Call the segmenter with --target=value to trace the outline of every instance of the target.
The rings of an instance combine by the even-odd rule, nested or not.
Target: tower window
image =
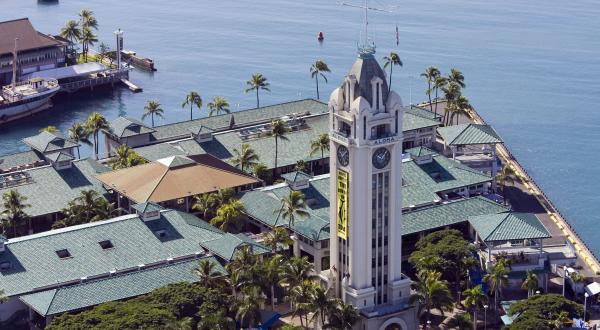
[[[397,110],[395,112],[395,133],[398,134],[398,130],[399,116],[398,118],[399,114]]]
[[[380,96],[379,97],[380,93],[380,84],[378,83],[376,83],[376,109],[379,110]]]
[[[363,119],[363,139],[366,139],[367,125],[366,116],[364,116]]]

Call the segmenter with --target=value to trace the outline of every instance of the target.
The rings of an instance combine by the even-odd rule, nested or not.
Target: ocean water
[[[430,64],[446,72],[453,66],[465,73],[467,86],[465,93],[480,113],[497,129],[515,155],[595,251],[600,252],[597,226],[600,222],[600,205],[596,190],[600,183],[600,176],[596,170],[600,161],[600,128],[598,122],[600,98],[600,19],[600,5],[597,1],[582,0],[575,3],[562,1],[472,0],[405,1],[371,0],[370,6],[392,9],[392,12],[371,12],[369,28],[377,47],[377,56],[381,57],[393,50],[399,53],[404,63],[403,68],[394,70],[392,87],[401,94],[406,103],[424,100],[425,81],[418,76]],[[180,108],[183,99],[188,90],[198,90],[206,105],[214,95],[225,96],[230,102],[233,111],[255,106],[254,94],[244,94],[245,82],[253,72],[261,72],[271,82],[271,92],[261,94],[262,105],[315,96],[314,80],[310,79],[309,68],[316,58],[325,60],[332,70],[328,84],[321,84],[321,95],[325,100],[353,63],[363,19],[360,9],[338,5],[335,0],[318,1],[182,0],[114,0],[94,1],[72,0],[45,1],[1,0],[0,21],[28,16],[36,28],[45,33],[55,33],[82,8],[92,9],[99,22],[99,39],[114,47],[112,32],[118,28],[125,30],[125,47],[155,60],[158,71],[154,73],[132,71],[131,80],[144,88],[144,93],[134,94],[123,88],[74,96],[58,101],[54,109],[31,120],[0,128],[0,155],[26,149],[19,139],[36,133],[41,126],[54,125],[65,131],[73,122],[82,121],[95,110],[112,120],[120,114],[140,118],[146,101],[158,99],[165,110],[165,118],[156,122],[160,124],[189,119],[189,110]],[[320,45],[316,40],[316,33],[324,31],[325,41]],[[396,23],[400,32],[400,45],[396,47],[395,32]],[[196,118],[207,113],[194,110]]]

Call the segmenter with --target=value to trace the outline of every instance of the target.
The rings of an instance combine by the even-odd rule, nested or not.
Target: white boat
[[[17,82],[16,76],[17,72],[17,48],[18,38],[16,38],[13,55],[13,70],[12,85],[4,86],[0,92],[0,124],[19,119],[50,108],[50,98],[59,91],[60,87],[57,80],[44,78],[31,78],[25,81]]]
[[[0,123],[4,123],[28,116],[35,113],[48,109],[51,105],[50,98],[58,92],[60,88],[58,81],[54,79],[38,78],[32,78],[28,80],[16,83],[3,87],[0,93]]]

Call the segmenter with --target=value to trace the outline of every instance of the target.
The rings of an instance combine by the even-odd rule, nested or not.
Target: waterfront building
[[[491,126],[480,124],[469,123],[465,124],[437,128],[437,130],[442,140],[444,154],[471,167],[494,177],[497,173],[499,166],[501,162],[497,155],[496,145],[504,142],[497,132]]]
[[[104,302],[126,299],[144,294],[165,285],[184,281],[193,282],[199,280],[192,271],[201,259],[208,259],[217,265],[216,270],[226,274],[223,265],[232,259],[234,253],[243,247],[249,246],[255,254],[269,253],[268,249],[244,234],[235,235],[223,232],[190,214],[174,210],[164,209],[155,204],[135,205],[136,213],[102,221],[53,230],[23,237],[0,240],[0,285],[9,301],[0,305],[0,323],[24,314],[38,329],[52,320],[53,316],[66,312],[76,312]]]
[[[50,229],[52,224],[59,218],[62,209],[67,207],[74,198],[79,197],[83,190],[93,190],[102,195],[106,195],[107,191],[103,188],[101,183],[94,177],[98,174],[108,171],[107,167],[91,159],[71,160],[70,157],[62,158],[65,153],[53,153],[58,156],[51,161],[55,165],[45,165],[28,169],[23,169],[3,174],[0,174],[0,196],[12,190],[16,191],[27,198],[26,204],[31,205],[23,210],[32,219],[26,223],[19,224],[18,232],[25,232],[24,227],[31,225],[29,232],[38,232]],[[0,213],[5,210],[0,204]]]
[[[173,156],[133,167],[111,171],[97,175],[97,179],[103,184],[106,189],[112,191],[119,207],[128,210],[130,205],[148,202],[158,203],[165,207],[181,209],[190,212],[194,196],[230,188],[237,192],[250,189],[255,186],[262,185],[261,181],[218,159],[208,154],[193,156]]]
[[[35,30],[28,18],[22,18],[22,19],[0,22],[0,86],[7,85],[12,82],[12,70],[13,52],[15,48],[15,39],[18,39],[17,44],[18,57],[17,70],[17,77],[38,71],[51,69],[64,66],[66,62],[66,50],[68,43],[60,39],[47,35],[41,33]]]

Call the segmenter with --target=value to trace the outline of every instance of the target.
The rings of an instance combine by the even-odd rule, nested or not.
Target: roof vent
[[[115,247],[114,246],[110,240],[103,240],[105,241],[100,241],[99,244],[103,250],[111,249]]]
[[[87,276],[83,276],[85,277],[81,277],[80,280],[81,283],[85,282],[88,278]]]
[[[145,266],[145,264],[139,264],[138,266],[138,270],[139,268],[140,270],[144,268]]]
[[[305,173],[300,171],[292,172],[281,175],[285,180],[289,187],[293,190],[300,190],[308,188],[310,185],[309,181],[311,176]]]
[[[198,142],[201,143],[205,142],[209,142],[213,140],[213,136],[214,130],[208,127],[201,125],[199,126],[195,126],[190,128],[192,138]]]
[[[68,250],[69,249],[61,249],[63,250],[59,250],[55,251],[58,256],[60,259],[64,259],[71,258],[72,256]]]
[[[174,260],[172,259],[174,258],[170,257],[166,259],[167,263],[170,263]]]
[[[109,276],[112,276],[117,272],[116,269],[111,270],[109,272]]]
[[[160,218],[160,211],[164,209],[158,204],[151,202],[144,202],[146,203],[135,204],[130,207],[135,210],[137,215],[144,221],[156,220]]]

